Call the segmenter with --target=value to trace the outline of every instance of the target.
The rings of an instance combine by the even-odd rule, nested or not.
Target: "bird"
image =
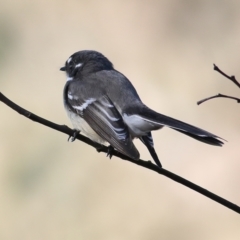
[[[113,64],[101,53],[93,50],[81,50],[71,55],[60,70],[65,72],[67,77],[63,92],[63,101],[66,112],[71,121],[75,131],[72,137],[72,142],[76,137],[79,132],[96,142],[102,144],[110,143],[108,155],[111,159],[113,148],[126,156],[136,161],[140,159],[140,154],[133,142],[134,139],[140,139],[147,148],[150,154],[158,167],[161,169],[162,165],[155,150],[151,131],[162,129],[165,126],[184,134],[197,140],[211,145],[220,146],[224,144],[221,138],[209,132],[179,120],[166,116],[151,109],[142,102],[136,90],[128,78],[114,68]]]

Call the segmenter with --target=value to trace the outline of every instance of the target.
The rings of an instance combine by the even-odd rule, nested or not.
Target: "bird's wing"
[[[67,103],[71,110],[83,118],[96,133],[109,143],[120,152],[134,159],[139,159],[139,153],[133,143],[129,133],[128,129],[123,120],[122,117],[116,108],[113,103],[107,95],[102,95],[101,97],[95,98],[94,97],[86,99],[80,94],[76,95],[71,95],[70,91],[67,96]]]

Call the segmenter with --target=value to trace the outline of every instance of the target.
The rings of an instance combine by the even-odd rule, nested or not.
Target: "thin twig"
[[[237,103],[240,103],[240,98],[238,98],[222,94],[219,93],[219,94],[212,96],[208,97],[197,102],[197,105],[203,104],[202,103],[215,98],[227,98],[232,99],[237,101]],[[213,63],[214,68],[213,69],[218,72],[226,78],[230,80],[240,88],[240,84],[236,79],[234,75],[230,76],[225,73],[214,64]]]
[[[233,99],[237,101],[237,103],[240,103],[240,99],[235,97],[224,95],[219,93],[219,94],[206,98],[201,100],[197,102],[198,105],[202,104],[204,102],[214,98],[226,98]]]
[[[240,207],[233,203],[195,184],[169,171],[163,168],[160,168],[151,162],[142,160],[141,159],[137,161],[130,158],[122,154],[115,150],[114,150],[112,154],[117,157],[135,164],[148,169],[154,171],[159,174],[167,177],[207,197],[240,214]],[[1,101],[15,111],[24,116],[34,121],[53,129],[68,135],[73,135],[74,131],[65,125],[59,125],[38,116],[28,111],[14,103],[0,92],[0,101]],[[78,133],[77,139],[95,148],[100,152],[105,152],[106,154],[108,150],[107,147],[92,141],[86,137]]]
[[[225,73],[221,70],[214,64],[213,63],[214,67],[214,70],[218,72],[222,75],[230,80],[240,88],[240,84],[236,79],[234,75],[230,76]]]

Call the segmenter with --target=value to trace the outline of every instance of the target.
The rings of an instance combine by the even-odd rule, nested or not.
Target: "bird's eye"
[[[69,67],[70,72],[72,72],[73,68],[73,64],[71,63],[70,62]]]

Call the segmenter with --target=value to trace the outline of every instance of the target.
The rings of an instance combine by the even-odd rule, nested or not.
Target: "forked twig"
[[[214,64],[213,63],[214,67],[214,70],[218,72],[222,75],[230,80],[240,88],[240,84],[236,79],[234,75],[230,76],[225,73],[221,70]]]
[[[240,103],[240,98],[230,96],[222,94],[219,93],[219,94],[205,98],[197,102],[198,105],[202,104],[202,103],[215,98],[225,98],[232,99],[237,101],[237,103]],[[225,73],[221,70],[214,64],[213,63],[214,67],[214,70],[218,72],[226,78],[230,80],[236,85],[237,85],[239,89],[240,88],[240,84],[236,79],[234,75],[230,76]]]

